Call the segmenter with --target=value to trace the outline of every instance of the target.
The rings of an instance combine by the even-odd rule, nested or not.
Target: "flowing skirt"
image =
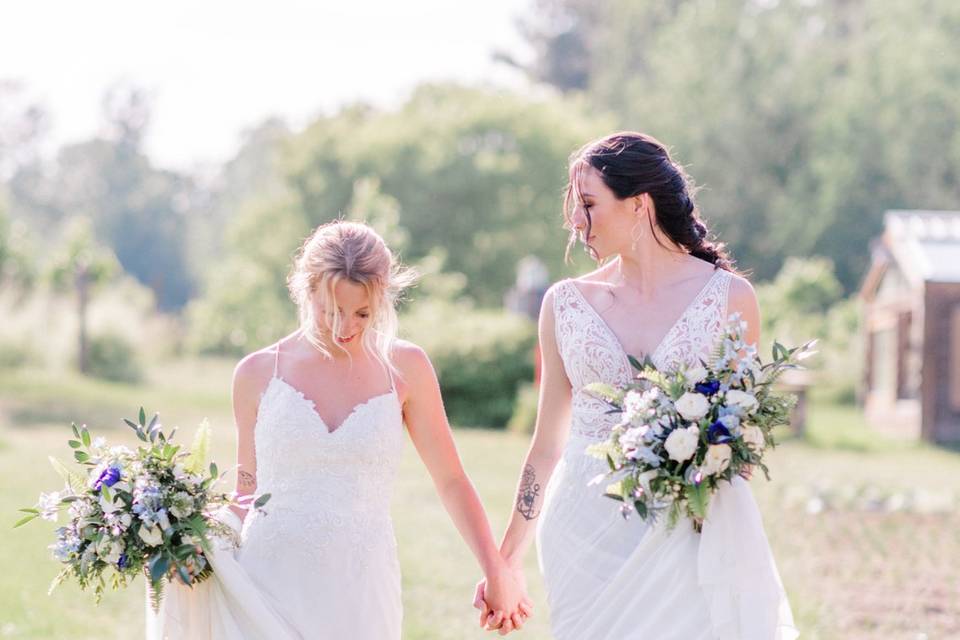
[[[147,600],[147,640],[339,640],[345,638],[360,640],[399,640],[402,626],[399,566],[390,518],[373,526],[368,520],[317,514],[310,516],[275,508],[265,518],[253,513],[246,521],[240,550],[219,541],[209,559],[214,571],[213,576],[191,589],[175,581],[167,586],[159,614],[155,614]],[[239,532],[239,519],[227,510],[219,517]]]
[[[546,586],[553,636],[559,640],[791,640],[797,637],[788,603],[766,538],[757,506],[747,482],[738,477],[715,493],[702,534],[698,534],[687,520],[668,531],[663,520],[651,525],[634,514],[624,521],[615,502],[602,496],[602,486],[588,486],[590,480],[606,470],[605,462],[589,458],[583,450],[595,440],[573,435],[547,489],[537,532],[539,562]]]

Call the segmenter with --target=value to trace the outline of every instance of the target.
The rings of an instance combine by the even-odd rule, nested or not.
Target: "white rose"
[[[101,495],[99,499],[99,503],[103,512],[106,514],[111,514],[124,508],[125,504],[119,495],[113,494],[110,501],[106,500],[105,496]]]
[[[118,562],[122,551],[122,547],[120,543],[104,536],[96,547],[97,555],[105,562],[109,564],[114,564]]]
[[[709,446],[701,470],[704,475],[713,475],[723,472],[728,468],[731,459],[732,451],[729,445],[725,444],[718,444]]]
[[[689,369],[685,373],[685,379],[689,385],[694,385],[701,382],[707,378],[708,372],[706,368],[701,365],[698,365]]]
[[[709,400],[703,395],[698,393],[686,392],[676,401],[675,406],[678,412],[684,419],[692,421],[698,420],[704,416],[708,411],[710,407]]]
[[[665,441],[664,446],[670,458],[678,462],[682,462],[692,457],[696,451],[699,441],[699,428],[696,426],[689,426],[689,427],[672,431]]]
[[[742,435],[743,440],[746,444],[751,445],[755,452],[759,452],[763,451],[765,444],[765,438],[761,429],[756,426],[747,426],[743,428]]]
[[[643,400],[643,396],[639,391],[631,390],[625,395],[624,402],[624,407],[625,411],[631,414],[638,413],[644,409],[645,409],[645,404]]]
[[[138,534],[143,541],[149,546],[159,546],[162,542],[162,532],[160,528],[155,525],[151,527],[143,526],[140,527]]]
[[[642,441],[644,435],[649,428],[634,427],[629,429],[622,434],[619,439],[620,444],[625,453],[638,447]]]
[[[728,391],[726,394],[726,399],[727,403],[738,407],[747,412],[750,412],[754,410],[758,407],[758,402],[753,394],[739,390],[734,389]]]

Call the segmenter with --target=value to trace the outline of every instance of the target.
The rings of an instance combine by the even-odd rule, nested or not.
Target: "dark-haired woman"
[[[649,356],[662,371],[706,358],[729,315],[738,312],[748,324],[747,343],[758,343],[759,311],[752,285],[736,272],[722,244],[713,241],[695,205],[690,180],[661,143],[646,134],[623,132],[589,143],[572,156],[564,213],[572,244],[580,240],[599,267],[585,276],[556,283],[546,294],[540,317],[542,376],[535,433],[521,472],[515,507],[500,550],[522,581],[522,559],[536,533],[554,637],[563,640],[788,640],[796,637],[789,606],[748,483],[739,477],[718,492],[701,535],[690,526],[668,527],[635,517],[626,521],[590,480],[606,470],[606,464],[585,454],[585,448],[606,438],[619,417],[607,414],[607,406],[583,390],[589,383],[625,384],[632,378],[627,355]],[[483,609],[484,583],[478,585],[476,604]],[[499,631],[510,632],[509,620]]]

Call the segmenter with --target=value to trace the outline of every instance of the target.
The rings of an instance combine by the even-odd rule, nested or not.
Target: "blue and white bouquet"
[[[755,347],[743,341],[747,323],[734,313],[707,361],[673,371],[659,371],[648,358],[642,362],[629,358],[637,373],[629,385],[617,387],[600,383],[588,385],[587,390],[610,404],[610,413],[623,414],[607,440],[588,448],[587,454],[606,460],[610,470],[594,479],[591,484],[608,483],[604,495],[622,502],[621,513],[626,517],[635,510],[641,518],[655,519],[666,512],[669,528],[674,528],[682,515],[689,518],[698,532],[702,527],[711,497],[721,483],[758,466],[769,480],[769,471],[763,460],[764,450],[775,445],[773,427],[789,423],[790,412],[797,399],[791,394],[774,391],[774,383],[785,370],[799,368],[799,362],[813,354],[814,340],[792,350],[774,342],[771,363],[761,364]]]
[[[235,494],[220,491],[216,488],[227,472],[219,473],[216,463],[205,465],[211,431],[206,420],[200,426],[190,452],[172,443],[176,427],[166,436],[156,414],[148,423],[141,407],[137,422],[125,420],[143,444],[134,450],[122,445],[108,446],[103,438],[92,439],[86,426],[71,425],[74,438],[68,441],[76,461],[85,468],[85,474],[70,470],[54,458],[49,458],[66,483],[61,491],[41,494],[37,506],[19,510],[27,514],[13,526],[20,526],[36,518],[57,521],[62,508],[67,510],[67,523],[56,530],[56,542],[49,546],[55,558],[66,566],[52,583],[50,590],[72,575],[83,590],[92,586],[99,604],[109,576],[113,590],[124,587],[141,572],[148,580],[153,608],[158,610],[166,579],[178,579],[189,587],[211,576],[212,569],[204,554],[210,552],[211,535],[237,543],[234,530],[213,516],[219,509],[252,501],[254,509],[260,509],[269,499],[269,494],[238,500]]]

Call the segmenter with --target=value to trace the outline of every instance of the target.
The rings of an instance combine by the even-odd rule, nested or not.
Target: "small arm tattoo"
[[[238,473],[238,481],[240,486],[244,488],[254,488],[256,485],[256,480],[254,475],[246,471],[240,470]]]
[[[539,513],[536,502],[540,492],[540,486],[536,481],[536,473],[533,465],[527,464],[523,471],[518,492],[516,506],[518,512],[527,520],[531,520],[537,517]]]

